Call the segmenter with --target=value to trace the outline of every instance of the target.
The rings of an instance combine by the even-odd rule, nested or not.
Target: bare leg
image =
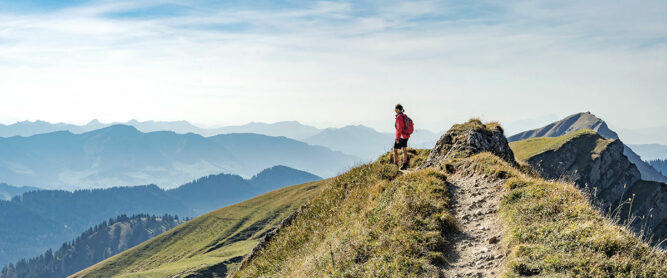
[[[398,149],[396,148],[393,149],[394,155],[394,164],[397,164],[398,166],[399,162],[397,161],[399,161],[398,157],[399,159]]]
[[[403,158],[403,163],[407,163],[407,148],[403,147],[405,148],[402,148]]]

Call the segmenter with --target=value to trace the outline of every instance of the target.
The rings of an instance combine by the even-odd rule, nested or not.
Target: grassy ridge
[[[589,135],[596,135],[597,133],[589,129],[584,129],[569,134],[557,137],[538,137],[509,143],[510,147],[513,151],[517,160],[524,161],[536,155],[546,151],[558,149],[564,144],[577,137]],[[613,140],[606,140],[602,139],[600,142],[600,150],[604,149],[604,145]]]
[[[444,260],[443,252],[449,234],[456,224],[450,212],[445,173],[439,169],[431,168],[401,173],[390,162],[390,155],[384,155],[375,162],[357,167],[344,174],[328,180],[282,189],[200,217],[157,238],[99,264],[83,273],[95,277],[118,275],[129,277],[161,277],[173,274],[184,275],[208,271],[212,274],[224,275],[238,264],[239,255],[247,254],[266,229],[253,230],[259,223],[277,223],[277,214],[283,215],[312,197],[291,224],[283,228],[251,259],[232,277],[437,277]],[[667,277],[666,254],[635,238],[631,232],[602,216],[573,184],[543,180],[526,165],[514,166],[490,153],[472,155],[461,152],[456,158],[443,163],[443,168],[450,169],[460,175],[478,175],[483,178],[504,181],[504,191],[498,212],[505,229],[502,242],[507,252],[503,273],[505,277],[533,276],[550,277]],[[545,151],[558,148],[576,136],[585,136],[593,131],[580,131],[569,135],[553,138],[536,138],[513,143],[513,149],[518,159],[525,159]],[[410,164],[413,168],[428,156],[428,150],[410,150]],[[467,126],[459,125],[455,134],[464,134]],[[601,140],[597,144],[602,150],[609,140]],[[482,125],[472,121],[472,128]]]
[[[278,224],[284,218],[318,192],[324,180],[288,187],[264,194],[249,200],[211,212],[196,218],[144,243],[99,263],[72,276],[73,277],[163,277],[171,275],[179,277],[202,272],[212,268],[221,274],[237,267],[241,257],[249,253],[264,233]]]
[[[628,230],[611,222],[608,218],[603,217],[590,203],[584,194],[572,184],[544,180],[522,172],[497,157],[487,153],[484,153],[454,162],[457,168],[470,174],[485,174],[492,178],[501,178],[505,180],[505,192],[499,210],[500,216],[505,226],[504,242],[510,254],[506,260],[505,277],[511,277],[537,275],[544,277],[667,277],[667,257],[665,253],[651,247],[637,238]]]
[[[285,227],[262,251],[237,273],[233,277],[424,277],[438,277],[438,267],[444,260],[442,252],[448,232],[454,225],[454,220],[448,209],[449,203],[444,173],[436,169],[421,170],[401,175],[395,166],[387,163],[389,156],[384,156],[377,162],[357,167],[331,180],[321,194],[312,199],[291,225]],[[411,159],[423,159],[428,151],[411,151]]]

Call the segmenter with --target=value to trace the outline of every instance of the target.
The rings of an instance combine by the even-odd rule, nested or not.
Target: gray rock
[[[446,160],[452,158],[468,156],[483,152],[490,152],[515,166],[516,164],[513,152],[509,147],[507,139],[505,138],[503,129],[497,125],[484,125],[478,120],[471,120],[464,124],[455,125],[449,130],[439,139],[426,160],[419,168],[432,167],[441,167]]]

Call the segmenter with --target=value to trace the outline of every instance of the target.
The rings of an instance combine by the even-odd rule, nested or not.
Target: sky
[[[589,111],[621,128],[667,126],[667,1],[236,1],[36,1],[0,1],[0,123],[39,119],[54,122],[84,123],[96,118],[105,122],[133,120],[186,120],[205,126],[296,120],[321,127],[364,124],[386,132],[393,128],[393,105],[402,103],[418,128],[439,131],[473,116],[513,126],[536,127],[577,112]]]

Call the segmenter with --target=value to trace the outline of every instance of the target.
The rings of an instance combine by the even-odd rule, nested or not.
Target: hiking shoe
[[[408,165],[405,161],[400,168],[400,170],[406,170],[408,169]]]

